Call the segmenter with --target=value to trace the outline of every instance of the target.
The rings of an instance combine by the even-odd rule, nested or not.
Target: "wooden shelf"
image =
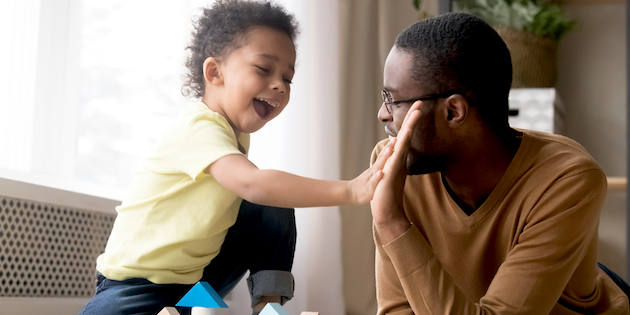
[[[626,192],[627,190],[627,177],[607,177],[608,185],[608,190],[614,192]]]

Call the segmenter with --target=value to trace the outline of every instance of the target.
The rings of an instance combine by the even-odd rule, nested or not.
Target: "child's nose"
[[[287,92],[287,89],[286,84],[282,78],[278,79],[274,79],[272,83],[272,89],[278,92],[283,94]]]

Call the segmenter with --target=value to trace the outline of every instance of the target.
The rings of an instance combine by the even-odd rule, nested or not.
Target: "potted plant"
[[[557,77],[557,69],[556,54],[558,41],[569,31],[575,27],[576,22],[566,16],[559,5],[548,0],[450,0],[454,11],[464,11],[478,16],[494,27],[505,42],[511,54],[513,66],[513,80],[512,87],[518,88],[525,87],[554,87]],[[420,10],[420,0],[412,0],[416,9]]]

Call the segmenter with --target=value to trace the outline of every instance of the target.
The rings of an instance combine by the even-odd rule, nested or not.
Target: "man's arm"
[[[480,314],[478,305],[473,303],[460,303],[467,299],[454,284],[450,276],[443,268],[433,253],[432,249],[416,228],[413,226],[390,245],[383,245],[375,229],[374,236],[377,250],[376,255],[376,275],[378,315],[386,315],[441,314],[456,314],[450,311],[454,304],[461,304],[465,307],[463,312],[459,312],[458,314]],[[439,304],[440,308],[434,308],[432,304]],[[428,303],[424,300],[432,300],[432,303]],[[392,258],[389,252],[393,253]]]
[[[381,183],[377,186],[374,197],[371,203],[371,207],[374,220],[373,230],[376,249],[376,279],[378,311],[379,315],[389,314],[404,315],[414,315],[410,301],[406,294],[396,269],[389,256],[382,245],[399,237],[409,230],[411,225],[404,212],[403,205],[403,192],[406,175],[406,157],[414,127],[421,114],[419,110],[420,102],[415,102],[407,113],[397,137],[389,141],[388,145],[394,144],[394,152],[389,158],[383,170],[384,176]],[[372,161],[376,162],[376,150],[372,157]]]
[[[422,101],[416,101],[411,107],[407,113],[398,134],[397,138],[392,139],[387,145],[391,147],[393,142],[393,151],[391,155],[384,165],[382,171],[384,175],[381,183],[376,187],[371,205],[375,227],[381,237],[383,243],[387,243],[398,237],[410,228],[410,223],[404,212],[403,205],[403,193],[406,177],[408,172],[406,166],[407,155],[415,126],[421,115],[420,108]]]
[[[570,279],[596,237],[599,211],[605,196],[605,177],[600,170],[592,170],[561,179],[550,187],[530,213],[527,226],[519,233],[517,242],[497,271],[485,295],[478,300],[471,300],[465,296],[434,254],[432,249],[420,232],[413,226],[402,235],[390,242],[383,244],[376,238],[378,251],[377,264],[385,265],[379,269],[394,270],[383,273],[377,270],[377,277],[394,275],[394,279],[378,279],[377,284],[386,283],[386,288],[398,296],[387,295],[387,299],[379,300],[379,306],[384,308],[381,314],[396,314],[392,300],[400,306],[400,298],[406,299],[415,314],[423,314],[430,310],[431,314],[549,314],[557,304]],[[599,297],[599,291],[585,293]],[[404,293],[394,289],[397,284]],[[602,290],[592,286],[593,290]]]
[[[403,315],[412,315],[414,314],[409,303],[395,269],[388,255],[382,247],[382,243],[379,237],[375,227],[373,227],[373,232],[376,249],[375,269],[376,273],[376,290],[378,310],[378,315],[390,314]]]

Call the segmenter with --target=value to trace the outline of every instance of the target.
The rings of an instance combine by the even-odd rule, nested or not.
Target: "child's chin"
[[[243,132],[248,133],[253,133],[257,131],[258,131],[264,127],[265,123],[263,123],[263,124],[255,126],[251,126],[253,127],[246,129],[248,130],[243,130]]]

